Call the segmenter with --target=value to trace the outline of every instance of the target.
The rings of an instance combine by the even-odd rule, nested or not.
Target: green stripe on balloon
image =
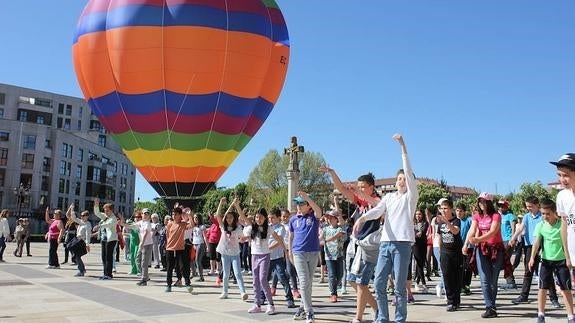
[[[244,134],[228,135],[212,131],[196,134],[185,134],[173,132],[169,133],[168,131],[150,134],[146,134],[128,131],[120,134],[112,134],[115,141],[125,150],[129,151],[139,148],[151,151],[158,151],[170,148],[183,151],[192,151],[204,149],[208,149],[216,151],[225,151],[234,150],[239,152],[248,144],[252,137]],[[206,145],[209,138],[209,143]]]

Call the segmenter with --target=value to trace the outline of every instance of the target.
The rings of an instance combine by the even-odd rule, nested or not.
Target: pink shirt
[[[482,236],[488,233],[490,230],[492,222],[495,221],[501,223],[501,215],[496,212],[490,216],[488,215],[483,215],[483,216],[478,213],[473,214],[472,219],[478,223],[478,228],[479,236]],[[485,241],[486,243],[490,244],[501,243],[503,242],[500,229],[491,238]]]
[[[63,222],[60,220],[54,220],[50,225],[48,231],[50,240],[56,240],[58,237],[60,233],[60,230],[59,225]]]

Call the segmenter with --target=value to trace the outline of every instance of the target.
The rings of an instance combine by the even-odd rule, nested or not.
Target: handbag
[[[76,255],[81,256],[87,254],[87,250],[85,241],[77,237],[73,237],[68,243],[67,245],[68,249]]]

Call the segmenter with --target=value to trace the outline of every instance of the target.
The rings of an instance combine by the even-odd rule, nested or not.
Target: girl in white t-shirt
[[[284,241],[273,229],[269,227],[267,211],[262,207],[256,214],[252,226],[245,230],[244,234],[250,238],[251,246],[254,296],[254,305],[247,311],[250,313],[257,313],[261,312],[261,304],[264,302],[261,296],[262,290],[268,303],[266,312],[269,316],[275,314],[275,309],[268,278],[268,273],[270,265],[270,254],[269,241],[272,237],[284,248]]]
[[[240,269],[240,241],[245,239],[241,226],[238,223],[239,217],[238,213],[231,211],[232,207],[235,207],[237,211],[241,212],[239,205],[239,201],[235,198],[225,214],[225,220],[221,210],[223,205],[226,201],[225,197],[221,198],[216,212],[216,216],[220,229],[222,233],[218,244],[216,250],[221,254],[223,271],[223,291],[219,299],[227,299],[228,295],[230,268],[230,263],[233,269],[243,301],[247,300],[248,295],[245,291],[244,283],[242,273]]]
[[[202,282],[204,281],[202,261],[206,250],[206,246],[205,241],[207,240],[205,236],[206,228],[203,224],[202,214],[196,213],[193,218],[195,225],[193,229],[192,241],[193,247],[195,251],[195,257],[194,262],[196,263],[191,266],[195,267],[193,273],[198,273],[199,277],[197,281]]]

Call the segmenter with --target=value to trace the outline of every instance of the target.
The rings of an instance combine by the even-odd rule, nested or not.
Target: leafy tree
[[[135,203],[135,210],[141,210],[145,208],[149,209],[151,213],[156,213],[162,217],[169,214],[167,207],[163,199],[161,198],[156,198],[155,197],[154,202],[148,201],[139,202],[139,201]],[[126,215],[123,215],[127,218],[131,218],[133,216],[130,214]]]
[[[556,189],[548,189],[539,181],[533,183],[523,183],[520,187],[520,192],[510,194],[510,198],[508,199],[510,202],[510,207],[514,214],[522,214],[526,213],[525,206],[525,199],[530,196],[536,196],[540,200],[547,198],[555,200],[558,192]]]
[[[419,183],[418,185],[419,195],[418,208],[422,209],[429,208],[434,209],[438,200],[442,198],[449,198],[450,194],[444,186],[440,186],[431,184]]]

